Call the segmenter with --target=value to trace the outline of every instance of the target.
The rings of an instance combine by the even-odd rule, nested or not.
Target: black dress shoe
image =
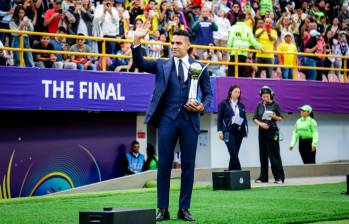
[[[182,208],[183,209],[179,209],[178,212],[178,219],[184,220],[187,221],[195,221],[195,219],[190,213],[188,209]]]
[[[157,214],[156,217],[156,221],[160,221],[169,220],[170,218],[170,217],[168,209],[159,209]]]
[[[268,180],[264,180],[259,178],[255,180],[255,183],[268,183]]]

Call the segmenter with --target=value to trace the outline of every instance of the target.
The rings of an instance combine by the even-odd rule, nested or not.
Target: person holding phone
[[[309,40],[306,44],[305,47],[305,53],[314,53],[314,55],[319,54],[323,54],[324,52],[323,51],[324,43],[320,33],[319,32],[315,30],[311,30],[310,33],[311,38]],[[307,56],[304,61],[304,65],[314,67],[323,67],[324,63],[324,59],[323,57],[315,56]],[[311,69],[307,71],[307,80],[322,80],[322,71],[318,71],[315,69]]]
[[[11,22],[9,23],[9,27],[11,30],[28,31],[33,31],[34,29],[33,25],[28,17],[25,16],[25,10],[23,6],[24,5],[18,5],[15,9]],[[24,59],[26,67],[33,67],[34,63],[33,59],[32,52],[24,52]],[[20,46],[20,35],[12,32],[11,37],[12,35],[11,46],[13,48],[19,48]],[[13,56],[14,58],[14,62],[15,66],[19,66],[20,62],[20,54],[18,51],[14,51]],[[24,35],[24,48],[31,48],[30,44],[29,35],[25,34]]]
[[[277,123],[283,120],[279,104],[274,100],[274,93],[269,86],[263,86],[260,91],[259,94],[262,99],[262,101],[258,103],[253,119],[253,120],[259,127],[258,135],[259,143],[259,148],[261,168],[259,177],[254,181],[257,183],[261,183],[268,182],[268,160],[270,160],[272,172],[275,179],[275,184],[280,184],[284,183],[285,176],[283,168],[280,154],[279,135],[279,131]]]
[[[63,15],[62,6],[62,0],[55,0],[54,3],[53,8],[46,11],[44,19],[44,26],[47,27],[48,32],[51,33],[57,33],[59,23]]]
[[[119,35],[119,15],[116,8],[112,5],[115,3],[111,0],[103,0],[102,4],[98,5],[95,10],[94,15],[94,20],[96,20],[92,23],[100,26],[101,33],[99,33],[100,37],[111,38],[116,38],[117,35]],[[109,54],[113,54],[117,51],[118,47],[117,48],[116,42],[111,42],[107,41],[106,44],[106,53]],[[102,52],[102,43],[100,40],[98,43],[98,48],[99,52]]]
[[[210,43],[214,43],[213,34],[214,31],[218,31],[218,27],[216,23],[214,22],[212,14],[209,8],[204,7],[201,9],[201,13],[198,21],[195,22],[192,27],[192,31],[195,32],[195,39],[193,44],[202,45],[209,45]],[[202,59],[205,49],[197,49],[198,53]]]
[[[241,90],[238,85],[232,85],[229,89],[227,98],[220,103],[218,111],[217,127],[219,135],[220,140],[224,141],[228,149],[230,157],[229,165],[228,170],[241,170],[241,165],[238,156],[243,137],[247,137],[247,133],[248,127],[245,110],[245,106],[240,102]]]
[[[92,36],[92,27],[93,15],[89,10],[84,7],[81,0],[73,0],[74,5],[69,8],[69,12],[75,17],[75,22],[71,24],[71,30],[72,30],[74,34],[82,33],[86,36]],[[90,40],[86,40],[85,43],[91,47],[92,47],[92,41]]]
[[[259,51],[256,55],[256,59],[257,63],[262,64],[274,64],[274,53],[269,53],[273,51],[274,51],[274,47],[275,43],[278,38],[278,35],[276,30],[272,28],[272,24],[273,22],[271,18],[266,18],[265,20],[264,27],[256,30],[255,34],[256,38],[261,45],[264,50],[265,51],[269,51],[265,53],[259,53]],[[257,77],[261,77],[261,72],[262,70],[266,70],[266,76],[267,78],[271,78],[273,69],[272,67],[260,67],[257,72]]]

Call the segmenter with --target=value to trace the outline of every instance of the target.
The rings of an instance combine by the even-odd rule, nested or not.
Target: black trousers
[[[225,143],[227,146],[229,152],[230,158],[228,170],[241,170],[241,165],[238,156],[243,137],[242,133],[239,131],[235,131],[237,132],[229,132],[229,142],[225,142]]]
[[[299,151],[304,164],[315,164],[316,151],[312,152],[312,138],[310,139],[301,139],[300,137],[299,144]]]
[[[238,77],[251,77],[251,74],[248,74],[246,66],[240,66],[239,64],[238,69]],[[228,71],[227,76],[235,77],[235,65],[229,65],[228,67]],[[238,55],[238,62],[242,62],[246,63],[247,59],[247,57],[246,56]],[[230,62],[235,62],[235,57],[236,56],[232,55],[230,57]]]
[[[282,164],[280,153],[280,148],[279,141],[278,130],[274,128],[264,129],[259,128],[259,145],[261,169],[259,179],[263,181],[268,181],[268,159],[270,160],[272,172],[275,180],[284,180],[285,176]]]

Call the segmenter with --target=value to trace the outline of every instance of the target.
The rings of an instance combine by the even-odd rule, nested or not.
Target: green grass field
[[[197,218],[197,223],[211,224],[271,223],[298,223],[349,219],[349,195],[342,194],[346,189],[345,183],[333,184],[298,186],[266,187],[240,191],[213,191],[207,186],[196,186],[193,192],[191,213]],[[56,224],[75,224],[79,223],[78,212],[82,210],[96,210],[106,207],[139,208],[156,208],[156,192],[155,188],[135,190],[58,196],[50,196],[20,199],[0,200],[0,224],[39,224],[43,223]],[[178,207],[178,200],[179,194],[178,185],[174,184],[170,197],[170,212],[172,221],[164,222],[170,224],[184,222],[176,220],[176,214]]]

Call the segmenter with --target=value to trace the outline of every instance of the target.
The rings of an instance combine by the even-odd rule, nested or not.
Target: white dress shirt
[[[232,118],[232,122],[233,124],[235,120],[239,115],[240,117],[240,113],[239,108],[237,104],[238,102],[237,100],[235,101],[230,100],[230,104],[234,112],[234,116]]]
[[[184,82],[187,81],[188,78],[189,66],[190,68],[189,57],[187,53],[182,59],[181,57],[182,63],[184,74]],[[174,56],[174,60],[176,68],[177,75],[178,77],[178,69],[179,59],[181,58],[175,57]]]

